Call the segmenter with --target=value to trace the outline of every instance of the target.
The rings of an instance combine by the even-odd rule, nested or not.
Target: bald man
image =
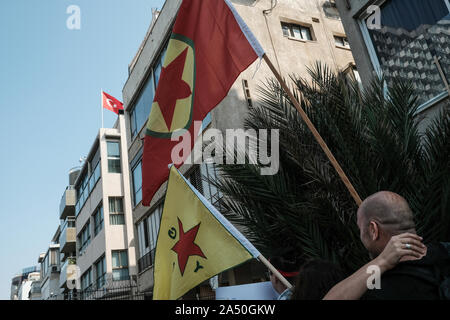
[[[362,242],[370,254],[371,258],[377,257],[383,250],[391,237],[405,232],[416,234],[415,225],[412,212],[406,200],[396,193],[385,191],[381,191],[370,196],[363,201],[357,212],[357,222],[360,232],[360,237]]]
[[[445,244],[427,244],[427,253],[422,259],[402,262],[392,269],[384,273],[381,278],[381,289],[368,290],[361,299],[440,299],[440,287],[441,280],[437,274],[437,269],[446,268],[450,265],[450,255]],[[360,230],[360,238],[372,259],[377,257],[385,248],[391,237],[407,232],[416,235],[415,225],[412,212],[406,200],[401,196],[395,193],[387,191],[381,191],[370,196],[364,200],[357,212],[357,224]],[[409,248],[411,244],[405,243],[405,249]]]

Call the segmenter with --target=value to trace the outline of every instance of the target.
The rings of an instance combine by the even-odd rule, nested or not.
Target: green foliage
[[[417,98],[410,83],[395,82],[387,89],[383,79],[376,79],[362,92],[357,83],[340,73],[336,74],[318,63],[310,72],[313,81],[292,77],[297,93],[301,91],[301,105],[339,162],[362,199],[380,190],[388,190],[399,193],[407,199],[415,214],[418,232],[428,241],[450,241],[450,114],[447,109],[436,118],[424,133],[420,133],[415,115],[418,107]],[[296,110],[274,80],[269,80],[260,90],[261,106],[252,108],[245,122],[245,129],[280,129],[280,170],[275,176],[262,176],[257,165],[220,165],[222,179],[215,183],[224,195],[223,206],[224,213],[230,220],[244,229],[250,240],[266,255],[294,255],[303,259],[318,257],[336,262],[348,271],[354,270],[364,264],[368,258],[366,251],[360,242],[356,219],[357,206]]]

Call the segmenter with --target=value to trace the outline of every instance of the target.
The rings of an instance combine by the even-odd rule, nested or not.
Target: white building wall
[[[104,254],[106,265],[106,270],[107,274],[112,274],[112,251],[119,250],[128,250],[128,257],[129,271],[130,275],[136,274],[135,265],[134,230],[133,230],[130,195],[128,157],[128,151],[126,147],[126,138],[123,129],[125,125],[124,116],[119,116],[117,129],[102,128],[99,132],[99,144],[101,173],[101,177],[76,219],[76,232],[78,236],[88,221],[90,221],[91,241],[81,256],[77,247],[77,264],[80,269],[80,277],[92,266],[92,280],[94,283],[97,276],[95,273],[95,264]],[[108,165],[107,141],[120,141],[121,169],[121,173],[108,173]],[[122,197],[125,217],[125,225],[110,225],[109,197]],[[101,202],[103,209],[103,228],[95,237],[94,233],[94,222],[93,215]]]

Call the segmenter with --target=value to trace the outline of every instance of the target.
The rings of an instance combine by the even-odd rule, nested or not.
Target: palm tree
[[[411,84],[396,81],[387,88],[383,79],[374,79],[368,88],[361,90],[357,82],[342,73],[334,73],[327,67],[316,64],[309,72],[313,81],[291,76],[300,97],[302,106],[334,154],[362,198],[381,190],[393,191],[405,196],[414,212],[418,231],[428,241],[450,241],[450,113],[447,108],[428,127],[425,132],[420,132],[415,115],[418,108],[417,98]],[[359,231],[356,225],[356,205],[321,149],[289,100],[275,80],[268,80],[260,89],[260,105],[252,108],[245,122],[245,129],[280,129],[280,168],[278,174],[271,176],[261,176],[258,167],[250,164],[236,165],[220,165],[221,179],[214,183],[224,195],[221,209],[230,220],[244,229],[250,240],[266,255],[294,255],[302,259],[321,258],[336,262],[348,271],[354,270],[367,261],[368,256],[359,239]]]

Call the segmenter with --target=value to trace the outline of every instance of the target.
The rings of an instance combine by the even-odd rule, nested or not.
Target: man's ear
[[[378,239],[380,235],[379,233],[379,229],[377,223],[373,221],[371,221],[369,225],[369,234],[371,238],[372,241],[374,241]]]
[[[275,283],[276,285],[281,284],[283,283],[277,278],[279,277],[275,277]]]

